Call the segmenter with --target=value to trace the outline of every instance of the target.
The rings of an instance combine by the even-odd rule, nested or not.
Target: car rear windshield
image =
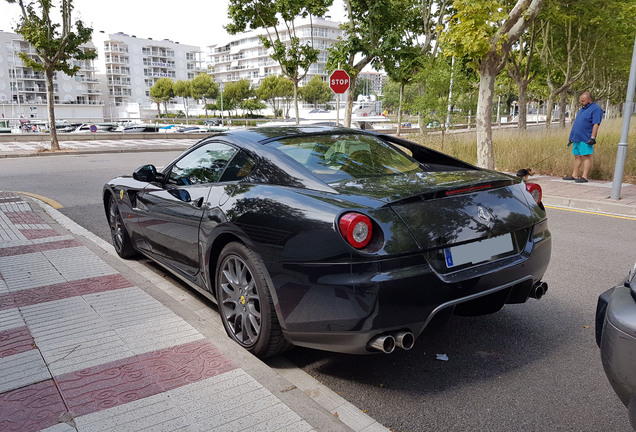
[[[269,144],[302,165],[314,175],[323,181],[329,183],[354,178],[362,178],[404,174],[419,170],[419,163],[407,155],[408,150],[398,148],[374,136],[350,134],[340,135],[311,135],[282,139]]]

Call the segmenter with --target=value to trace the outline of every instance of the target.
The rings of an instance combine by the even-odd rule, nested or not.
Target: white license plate
[[[465,244],[444,249],[445,258],[447,269],[469,263],[476,264],[490,260],[494,257],[512,251],[513,245],[511,234],[505,234],[505,235]]]

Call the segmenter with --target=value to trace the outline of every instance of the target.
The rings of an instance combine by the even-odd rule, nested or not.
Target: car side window
[[[173,165],[167,178],[167,183],[177,185],[186,185],[218,182],[228,163],[238,151],[235,148],[224,143],[212,142],[197,148],[185,155]]]

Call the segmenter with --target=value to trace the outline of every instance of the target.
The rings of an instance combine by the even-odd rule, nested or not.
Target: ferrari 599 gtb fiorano
[[[161,170],[144,164],[130,176],[116,178],[104,185],[103,202],[117,253],[126,259],[140,253],[160,264],[217,303],[228,336],[256,355],[266,357],[293,345],[347,353],[392,352],[395,348],[410,349],[433,318],[445,318],[452,314],[477,315],[496,312],[506,304],[527,302],[528,298],[540,298],[548,288],[542,278],[550,259],[551,238],[538,184],[523,183],[511,175],[481,169],[409,141],[354,129],[323,127],[269,127],[223,132],[203,139]]]

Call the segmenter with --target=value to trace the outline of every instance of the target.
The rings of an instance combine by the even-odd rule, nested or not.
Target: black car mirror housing
[[[136,180],[146,182],[151,182],[157,180],[157,171],[154,165],[148,164],[150,165],[145,165],[138,168],[134,171],[132,176]]]

